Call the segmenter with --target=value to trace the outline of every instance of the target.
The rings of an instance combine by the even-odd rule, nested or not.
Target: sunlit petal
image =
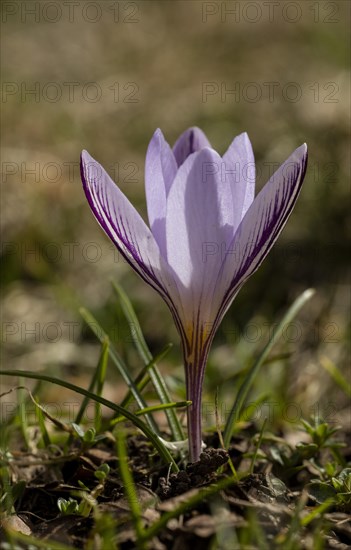
[[[206,147],[211,147],[210,143],[205,135],[202,130],[196,127],[193,127],[186,130],[178,139],[175,144],[173,148],[174,155],[176,159],[178,166],[182,165],[189,155],[202,149]]]
[[[149,222],[152,232],[158,244],[162,254],[166,259],[165,228],[166,199],[173,181],[177,172],[177,164],[173,153],[169,145],[165,140],[161,130],[157,128],[151,140],[147,151],[145,165],[145,184],[147,207]]]

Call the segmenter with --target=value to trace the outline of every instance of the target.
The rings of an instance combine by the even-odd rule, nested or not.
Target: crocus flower
[[[84,190],[95,218],[128,262],[141,277],[160,294],[169,307],[180,335],[185,366],[187,397],[192,403],[188,410],[188,431],[190,460],[197,460],[201,451],[201,396],[204,373],[210,347],[215,333],[226,311],[245,282],[257,269],[269,252],[291,213],[301,188],[307,165],[307,145],[302,145],[284,162],[255,198],[255,163],[250,141],[246,133],[237,135],[222,158],[212,147],[203,132],[197,128],[190,128],[181,135],[172,150],[159,129],[154,133],[147,151],[145,169],[145,184],[149,226],[102,167],[84,150],[81,156],[81,172]]]

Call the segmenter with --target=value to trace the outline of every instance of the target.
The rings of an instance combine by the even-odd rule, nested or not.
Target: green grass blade
[[[301,525],[301,521],[300,516],[306,505],[308,497],[307,492],[302,492],[300,497],[295,506],[294,512],[287,530],[286,533],[282,534],[281,540],[278,541],[282,543],[283,550],[296,550],[296,542],[299,538]]]
[[[93,392],[95,386],[100,375],[100,372],[103,367],[106,371],[107,359],[107,354],[109,350],[109,341],[107,338],[102,344],[102,349],[101,353],[97,367],[94,371],[88,390],[89,392]],[[75,424],[80,424],[83,418],[86,409],[89,403],[90,399],[86,396],[83,400],[76,416],[75,421],[74,419]],[[101,391],[96,391],[97,395],[101,395]]]
[[[256,548],[258,548],[261,550],[270,550],[271,547],[266,538],[265,532],[260,523],[257,516],[257,511],[249,508],[247,514],[248,525],[246,532],[248,536],[248,547],[249,545],[253,548],[252,544],[254,543]],[[244,545],[242,540],[243,547],[246,547],[245,542]]]
[[[127,295],[121,287],[113,281],[112,282],[113,287],[120,301],[124,313],[130,325],[137,349],[146,366],[152,362],[152,355],[148,347],[142,332],[138,319],[131,303]],[[159,399],[162,405],[171,401],[171,397],[165,382],[156,365],[157,364],[152,364],[148,370],[151,380],[154,386]],[[173,440],[184,440],[184,434],[180,423],[174,410],[170,409],[166,411],[166,413]]]
[[[140,394],[145,387],[150,381],[150,377],[148,374],[148,370],[151,366],[160,361],[165,357],[171,348],[173,344],[167,344],[160,353],[159,353],[146,365],[142,369],[136,378],[135,377],[134,383],[137,387]],[[133,399],[133,395],[129,389],[128,392],[121,404],[121,406],[127,407]]]
[[[19,388],[18,391],[19,413],[19,417],[21,432],[27,448],[28,450],[30,447],[30,442],[28,425],[27,418],[27,407],[22,405],[25,403],[25,397],[23,388]],[[19,382],[22,387],[25,384],[21,377]]]
[[[253,474],[254,472],[255,463],[257,458],[258,452],[260,448],[262,443],[263,437],[264,432],[267,421],[267,416],[264,420],[259,436],[259,437],[253,456],[251,462],[250,470],[250,474]]]
[[[315,508],[307,515],[300,520],[303,527],[305,527],[311,523],[314,519],[319,517],[330,508],[330,507],[335,505],[335,500],[332,498],[328,498],[321,504]]]
[[[236,479],[233,477],[228,477],[221,480],[217,483],[199,489],[196,494],[188,498],[177,506],[172,510],[163,514],[160,519],[144,531],[143,540],[149,540],[155,536],[156,536],[158,532],[166,526],[170,519],[179,517],[181,515],[186,511],[194,507],[203,502],[203,500],[216,494],[220,491],[236,483]]]
[[[102,350],[97,367],[94,371],[88,390],[89,392],[93,392],[95,386],[98,382],[99,378],[104,380],[107,366],[108,353],[109,349],[109,340],[107,337],[102,344]],[[89,397],[85,396],[82,402],[74,421],[75,424],[79,425],[83,419],[84,413],[87,407],[90,400]],[[101,422],[97,423],[97,418],[100,418],[101,412],[101,405],[95,401],[95,417],[94,426],[97,432],[100,428],[100,423]],[[66,444],[66,448],[71,444],[73,439],[73,435],[71,433]],[[99,392],[99,387],[96,391],[97,395],[101,395],[102,385]]]
[[[139,502],[136,487],[131,473],[128,466],[128,461],[126,445],[123,430],[119,430],[116,435],[117,437],[117,453],[119,461],[119,470],[123,484],[124,490],[128,501],[135,530],[138,541],[142,538],[144,531],[142,523],[142,511]]]
[[[246,398],[255,378],[261,367],[266,360],[275,343],[279,340],[287,324],[289,324],[295,317],[307,301],[314,295],[314,289],[308,289],[301,294],[293,303],[288,310],[279,324],[276,330],[274,330],[272,335],[265,347],[245,378],[240,388],[237,396],[228,418],[224,432],[224,443],[228,448],[235,425],[239,418]]]
[[[122,377],[132,393],[135,400],[140,408],[146,408],[147,405],[134,383],[130,375],[126,366],[116,350],[115,350],[110,343],[109,350],[109,354],[113,363],[117,368]],[[90,312],[84,308],[80,308],[80,314],[91,329],[102,343],[108,336]],[[146,420],[155,433],[159,434],[159,428],[151,415],[146,415]]]
[[[37,407],[36,414],[37,414],[39,427],[41,432],[44,445],[45,449],[46,448],[51,445],[51,442],[49,434],[46,428],[44,416],[43,412],[41,408]]]
[[[125,417],[129,420],[144,433],[147,438],[151,441],[165,462],[172,465],[172,471],[178,471],[179,469],[173,458],[167,449],[160,440],[157,434],[144,422],[137,416],[129,411],[102,397],[68,382],[43,374],[34,373],[29,371],[7,370],[0,370],[0,375],[12,376],[16,376],[49,382],[66,388],[80,394],[88,397],[89,399],[97,401],[101,404],[111,409],[120,415]]]
[[[256,410],[259,410],[261,404],[267,402],[265,401],[269,398],[269,394],[263,394],[260,396],[254,401],[248,404],[247,408],[243,408],[238,419],[240,421],[247,422],[251,420],[253,415],[256,413]]]
[[[101,354],[98,365],[96,371],[96,394],[101,396],[106,376],[108,362],[109,352],[109,342],[108,340],[103,343],[102,348]],[[101,411],[101,404],[95,401],[95,414],[94,425],[97,433],[100,431],[101,425],[102,412]]]
[[[133,413],[137,416],[141,416],[146,414],[150,412],[157,412],[173,408],[183,408],[191,405],[191,401],[183,401],[179,402],[175,402],[150,406],[145,409],[141,409]],[[114,419],[109,424],[114,425],[121,422],[125,420],[123,417],[118,417]]]
[[[6,415],[1,419],[1,428],[3,429],[8,426],[12,424],[15,420],[20,418],[21,413],[20,409],[28,410],[28,407],[31,401],[29,395],[24,393],[22,401],[18,401],[14,409],[9,411],[6,411]],[[39,394],[41,389],[41,383],[39,380],[35,385],[32,391],[33,395]]]
[[[46,539],[40,539],[35,537],[31,535],[29,536],[13,530],[9,531],[5,531],[5,537],[10,545],[11,550],[19,549],[24,547],[24,548],[36,550],[42,549],[45,550],[72,550],[72,546],[66,545],[60,542],[52,541]],[[17,541],[26,546],[19,546],[14,543]]]
[[[328,373],[336,384],[345,392],[345,394],[351,397],[351,386],[337,367],[331,360],[326,357],[322,357],[320,362],[322,366]]]
[[[135,344],[143,361],[147,363],[151,361],[152,357],[151,353],[144,338],[140,324],[131,302],[122,287],[112,280],[112,286],[118,297],[120,301],[121,306],[125,316],[130,325],[131,333],[135,340]]]

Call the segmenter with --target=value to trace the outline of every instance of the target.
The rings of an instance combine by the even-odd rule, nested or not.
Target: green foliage
[[[328,501],[334,504],[338,509],[350,512],[351,510],[351,468],[345,468],[336,476],[326,481],[318,480],[320,479],[313,480],[309,485],[309,492],[311,496],[317,503],[322,504]]]
[[[228,417],[225,427],[223,436],[225,445],[227,448],[235,428],[236,423],[240,417],[245,400],[260,369],[268,357],[274,345],[281,336],[285,328],[296,316],[305,303],[314,295],[314,289],[308,289],[301,294],[292,304],[272,334],[268,342],[261,353],[245,377],[237,393],[237,396]]]
[[[146,404],[143,398],[131,377],[128,369],[119,353],[110,344],[108,349],[113,365],[114,365],[131,391],[133,396],[140,408],[145,408]],[[108,339],[108,336],[104,330],[90,312],[81,307],[80,312],[85,321],[102,343]],[[151,428],[155,433],[159,432],[158,426],[151,415],[146,415],[146,420]]]
[[[117,453],[119,461],[119,469],[125,492],[130,508],[133,522],[137,537],[140,541],[144,534],[144,529],[142,523],[142,514],[138,499],[137,492],[132,475],[129,469],[128,465],[127,448],[126,450],[125,436],[122,430],[118,432],[117,439]]]
[[[335,437],[339,428],[316,416],[309,421],[302,420],[301,424],[310,441],[301,442],[292,447],[284,440],[267,432],[265,419],[260,430],[251,437],[251,450],[245,456],[250,459],[247,471],[236,472],[233,462],[228,461],[234,475],[224,477],[215,483],[200,489],[175,505],[173,509],[164,513],[149,526],[145,526],[143,517],[144,507],[139,501],[138,489],[129,466],[124,427],[126,420],[142,431],[165,463],[175,471],[184,466],[184,452],[175,461],[168,448],[177,449],[180,444],[178,427],[177,409],[189,406],[190,401],[171,401],[167,385],[155,366],[169,350],[169,345],[161,353],[151,356],[131,305],[120,288],[118,294],[123,302],[126,316],[129,322],[133,321],[137,336],[137,348],[143,364],[134,379],[130,376],[125,363],[111,344],[108,336],[99,325],[99,338],[102,344],[100,356],[87,390],[60,379],[41,373],[4,370],[2,374],[51,383],[67,388],[82,395],[83,399],[73,423],[57,421],[30,395],[38,410],[37,420],[42,437],[41,444],[46,448],[52,447],[52,435],[45,423],[53,420],[56,428],[70,434],[65,447],[66,451],[79,441],[79,453],[87,452],[107,439],[116,441],[118,471],[129,507],[138,549],[143,550],[164,530],[171,519],[181,517],[204,501],[211,502],[211,509],[215,511],[219,504],[221,491],[255,474],[263,465],[272,467],[280,479],[290,480],[309,465],[319,476],[308,484],[296,507],[287,530],[275,542],[278,548],[297,550],[299,537],[306,527],[319,521],[331,507],[348,513],[350,509],[351,469],[344,464],[339,452],[342,445]],[[100,512],[98,502],[111,475],[116,474],[107,463],[103,463],[93,472],[92,483],[78,478],[76,489],[72,489],[68,498],[59,497],[56,504],[62,516],[76,515],[93,518],[94,524],[87,545],[87,550],[94,550],[94,536],[102,549],[108,550],[116,532],[120,527],[111,515]],[[249,418],[253,410],[267,399],[267,394],[262,394],[251,403],[246,402],[260,368],[271,361],[269,353],[281,334],[282,328],[295,317],[312,293],[307,291],[296,300],[275,330],[267,345],[251,368],[244,370],[241,385],[224,431],[229,446],[233,427],[238,432],[241,426],[240,420]],[[225,540],[244,546],[249,544],[268,549],[271,545],[262,528],[257,514],[250,510],[245,519],[246,526],[232,532],[220,526],[213,540],[213,549],[219,540],[225,549]],[[25,482],[11,483],[9,468],[12,457],[8,452],[3,454],[0,474],[3,481],[2,512],[11,514],[25,491]],[[128,389],[121,406],[113,403],[102,396],[108,373],[107,366],[109,357],[123,375]],[[151,427],[156,422],[152,414],[166,410],[169,430],[175,441],[164,441]],[[143,392],[150,380],[160,403],[149,406]],[[92,426],[85,423],[85,411],[90,401],[94,401],[95,413]],[[6,428],[19,419],[21,432],[30,428],[27,418],[22,414],[13,416]],[[114,418],[101,422],[101,405],[113,410]],[[314,536],[316,548],[320,545],[320,530],[316,529]],[[305,514],[307,498],[316,505]],[[330,452],[333,459],[322,460],[322,453]],[[137,404],[139,408],[131,413],[129,406]],[[92,322],[91,314],[84,312],[86,320]],[[14,534],[15,540],[21,540],[22,534]],[[27,399],[21,387],[21,399]],[[140,416],[146,417],[146,422],[141,421]],[[220,433],[219,418],[216,426]],[[219,404],[216,396],[216,411]]]
[[[81,481],[77,480],[81,490],[72,490],[72,495],[67,499],[60,497],[57,501],[57,505],[62,515],[80,515],[87,518],[96,507],[97,503],[97,497],[103,492],[104,486],[110,472],[110,468],[108,464],[102,463],[98,469],[94,471],[94,476],[99,483],[91,490]],[[80,498],[79,502],[73,496]]]
[[[106,438],[106,434],[102,433],[103,434],[96,434],[95,427],[89,428],[85,431],[82,427],[72,422],[72,428],[82,443],[82,449],[84,450],[95,445],[98,442]]]
[[[134,342],[142,360],[147,367],[147,374],[150,378],[155,388],[156,392],[161,404],[165,404],[171,401],[170,393],[164,380],[159,371],[145,340],[140,324],[131,302],[121,286],[113,281],[113,287],[119,298],[124,313],[129,325]],[[166,414],[171,432],[173,440],[184,440],[184,434],[180,423],[174,411],[172,410],[166,410]]]
[[[318,417],[314,417],[311,423],[307,422],[306,420],[302,420],[302,423],[306,431],[311,437],[313,443],[317,448],[319,450],[324,447],[335,448],[339,447],[342,444],[331,439],[331,436],[337,432],[341,427],[330,427],[327,422],[322,419]]]
[[[301,422],[304,430],[311,437],[311,442],[301,442],[296,444],[293,449],[282,440],[275,441],[273,437],[273,442],[269,449],[269,455],[271,460],[276,466],[284,479],[289,479],[305,467],[305,462],[310,461],[313,468],[318,470],[322,476],[327,475],[327,471],[331,476],[339,469],[343,462],[337,451],[345,445],[343,443],[332,438],[332,437],[341,427],[332,427],[326,422],[319,418],[315,417],[309,422],[302,419]],[[328,463],[323,467],[319,461],[320,454],[322,449],[328,450],[334,455],[336,459],[334,463]]]
[[[151,441],[165,461],[166,463],[171,464],[173,470],[177,471],[178,467],[167,449],[156,434],[151,430],[147,424],[141,421],[139,417],[132,413],[128,410],[121,407],[104,398],[97,395],[89,391],[70,383],[47,375],[34,373],[25,371],[9,371],[4,369],[0,371],[0,374],[10,376],[22,376],[25,378],[40,380],[49,382],[64,387],[87,397],[113,410],[120,415],[124,416],[142,431]]]
[[[61,514],[66,515],[76,514],[81,515],[80,506],[78,502],[74,499],[70,497],[69,498],[68,500],[64,499],[65,498],[60,497],[57,502],[58,507]]]
[[[329,374],[333,380],[343,391],[348,397],[351,397],[351,385],[346,379],[338,368],[331,360],[326,357],[322,357],[321,364],[323,367]]]
[[[102,464],[94,473],[94,475],[100,482],[105,481],[110,471],[110,468],[108,464]]]

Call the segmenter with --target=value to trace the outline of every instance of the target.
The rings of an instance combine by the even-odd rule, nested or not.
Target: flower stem
[[[198,460],[201,452],[202,442],[201,401],[201,395],[197,394],[193,391],[187,391],[187,399],[192,401],[192,405],[187,409],[188,439],[189,439],[189,457],[191,462],[194,462]]]
[[[196,324],[189,340],[184,337],[184,332],[180,332],[184,361],[187,400],[193,402],[187,409],[187,421],[189,448],[189,458],[192,463],[198,461],[202,450],[202,397],[203,381],[209,353],[214,334],[216,329],[216,325],[212,324],[211,331],[206,333],[203,325]]]
[[[187,413],[188,439],[189,441],[189,457],[191,462],[198,461],[202,450],[202,386],[207,357],[199,364],[189,361],[185,362],[186,379],[187,399],[193,402],[188,408]]]

